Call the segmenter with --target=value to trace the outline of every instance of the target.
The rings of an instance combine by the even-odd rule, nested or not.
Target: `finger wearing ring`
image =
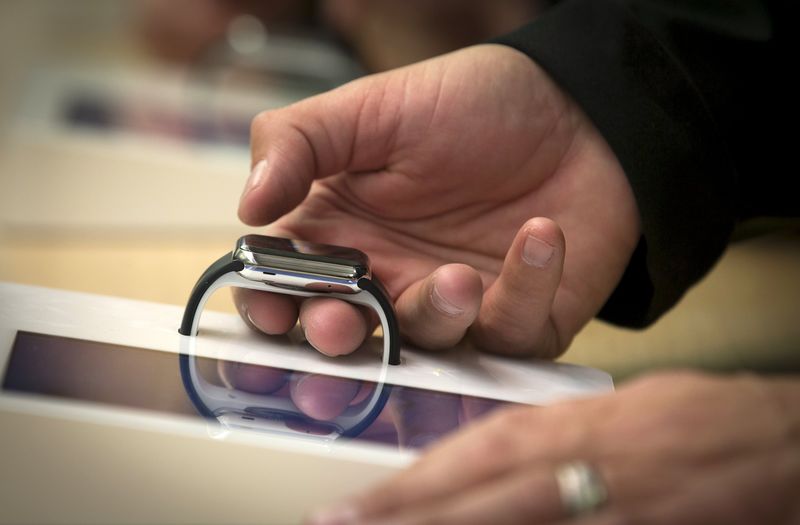
[[[566,512],[572,517],[586,514],[594,511],[603,506],[608,501],[608,492],[602,478],[597,470],[585,461],[571,461],[558,466],[555,471],[555,475],[563,507]]]

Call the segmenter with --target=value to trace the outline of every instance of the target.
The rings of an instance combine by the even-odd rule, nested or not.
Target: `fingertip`
[[[266,223],[260,219],[250,205],[246,202],[247,198],[243,197],[240,203],[237,214],[240,221],[247,226],[256,227],[265,225]]]
[[[474,321],[480,309],[483,287],[480,276],[474,268],[464,264],[449,264],[439,268],[426,278],[413,284],[397,300],[396,308],[404,336],[416,345],[431,350],[438,350],[452,347],[463,337],[470,324]]]
[[[250,202],[254,199],[251,199],[249,194],[246,194],[241,197],[237,213],[239,219],[244,225],[255,227],[267,224],[259,218],[255,210],[255,206]]]
[[[315,297],[304,300],[300,308],[300,321],[307,340],[313,347],[322,353],[332,357],[351,353],[361,346],[367,335],[367,320],[365,315],[357,306],[337,299],[320,297]]]
[[[286,372],[283,370],[251,364],[229,361],[219,361],[218,369],[220,377],[228,388],[241,390],[247,392],[257,394],[266,394],[274,392],[282,387],[286,380]]]
[[[547,267],[554,258],[564,252],[565,242],[563,231],[557,223],[549,218],[537,217],[527,221],[520,230],[520,236],[524,238],[521,253],[523,259],[527,264],[541,268]]]
[[[253,199],[251,197],[264,183],[268,166],[266,158],[258,158],[252,165],[250,174],[246,182],[240,198],[238,210],[238,216],[244,223],[252,226],[256,224],[256,218],[254,214],[255,207],[252,203]]]
[[[260,113],[254,118],[251,127],[251,144],[252,168],[239,202],[238,217],[246,224],[253,226],[268,224],[297,206],[309,192],[313,180],[321,174],[317,172],[317,143],[324,134],[306,131],[297,121],[299,113],[291,108]]]
[[[434,307],[442,314],[462,317],[471,324],[478,312],[483,288],[480,275],[475,269],[465,264],[456,263],[442,266],[434,272],[431,278],[431,283],[429,287],[430,299]]]
[[[310,182],[306,183],[302,175],[285,176],[273,166],[274,162],[263,159],[255,163],[239,201],[237,213],[240,220],[250,226],[262,226],[272,222],[289,211],[304,198],[308,191]]]
[[[252,327],[270,335],[284,334],[291,330],[296,324],[298,316],[298,310],[297,305],[292,297],[242,288],[233,288],[234,302],[241,317]]]
[[[314,419],[326,421],[336,418],[348,407],[360,390],[361,382],[353,379],[316,374],[304,374],[294,377],[289,387],[292,399],[301,411]]]

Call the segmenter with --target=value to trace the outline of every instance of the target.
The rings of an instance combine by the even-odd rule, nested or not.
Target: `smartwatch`
[[[253,234],[239,238],[233,251],[221,257],[206,270],[193,288],[184,313],[179,333],[185,336],[196,336],[202,311],[207,299],[219,288],[229,286],[304,297],[325,296],[369,307],[375,311],[381,322],[383,334],[383,362],[393,365],[400,365],[400,341],[398,325],[392,304],[384,288],[370,270],[368,256],[356,249]]]

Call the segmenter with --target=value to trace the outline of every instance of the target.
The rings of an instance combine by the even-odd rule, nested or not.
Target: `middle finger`
[[[302,301],[300,308],[299,319],[306,338],[311,345],[323,354],[330,356],[335,356],[352,353],[365,341],[369,327],[366,312],[355,305],[334,298],[318,297],[312,297]]]

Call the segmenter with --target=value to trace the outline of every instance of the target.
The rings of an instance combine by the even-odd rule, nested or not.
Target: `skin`
[[[685,373],[654,375],[625,386],[616,394],[544,407],[525,407],[502,411],[439,443],[410,468],[382,484],[309,518],[313,524],[367,523],[404,525],[442,523],[479,524],[488,523],[612,525],[629,523],[702,525],[799,524],[800,506],[796,495],[800,480],[800,395],[797,379],[765,380],[750,376],[724,378]],[[609,493],[608,505],[582,519],[569,519],[562,508],[553,471],[559,463],[577,459],[588,461],[600,472]]]
[[[564,351],[578,330],[595,315],[619,281],[639,237],[639,219],[633,195],[618,161],[587,117],[529,58],[507,47],[483,44],[390,72],[370,76],[288,107],[260,114],[252,123],[252,174],[241,199],[239,217],[250,226],[268,225],[265,233],[358,248],[370,255],[373,271],[383,282],[392,296],[405,340],[425,349],[450,348],[467,334],[481,349],[504,354],[555,357]],[[373,326],[363,311],[347,303],[319,297],[299,302],[287,296],[241,291],[236,296],[240,311],[258,328],[268,333],[285,333],[299,320],[310,343],[328,356],[353,352]]]
[[[405,340],[427,349],[448,348],[466,336],[485,351],[552,358],[564,351],[577,331],[596,314],[618,282],[640,235],[638,212],[629,185],[615,156],[586,116],[529,58],[502,46],[482,45],[364,79],[284,109],[263,113],[253,122],[253,172],[240,202],[239,217],[249,225],[267,225],[266,233],[360,248],[371,256],[374,272],[385,283],[394,302]],[[433,446],[414,466],[388,482],[311,518],[314,523],[575,523],[601,525],[630,523],[735,524],[800,522],[796,493],[800,482],[800,392],[797,379],[766,380],[749,377],[719,378],[682,374],[652,377],[624,387],[616,394],[546,407],[522,407],[502,411]],[[324,354],[339,355],[352,351],[370,331],[375,322],[353,305],[322,298],[302,300],[240,290],[235,299],[246,320],[267,333],[284,333],[299,320],[309,341]],[[608,488],[609,500],[605,507],[581,520],[569,520],[560,502],[554,472],[561,462],[587,460],[597,469]],[[322,408],[327,418],[345,406],[353,392]],[[423,439],[397,418],[398,434]]]
[[[291,372],[270,367],[227,361],[218,361],[217,366],[220,379],[230,389],[291,400],[300,412],[319,421],[333,421],[350,407],[360,403],[374,394],[374,385],[369,382],[297,371]],[[468,421],[475,421],[499,406],[499,402],[450,393],[423,393],[413,389],[395,387],[391,392],[385,409],[377,418],[378,423],[370,426],[362,433],[362,437],[386,431],[396,437],[396,443],[401,448],[420,448],[452,432]]]

